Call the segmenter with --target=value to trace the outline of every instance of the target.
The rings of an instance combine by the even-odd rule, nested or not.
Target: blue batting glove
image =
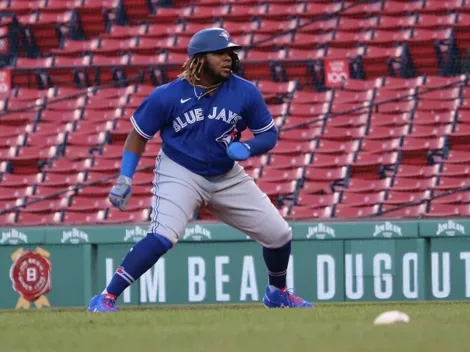
[[[233,142],[228,146],[227,151],[227,153],[230,158],[237,161],[242,161],[248,159],[250,156],[250,149],[248,145],[244,143],[238,142]]]
[[[132,179],[126,176],[122,175],[117,178],[116,183],[111,190],[108,198],[112,205],[118,208],[122,211],[124,211],[129,200],[131,196]]]

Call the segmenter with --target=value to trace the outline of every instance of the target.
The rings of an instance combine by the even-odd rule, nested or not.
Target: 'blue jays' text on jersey
[[[234,161],[229,158],[226,152],[227,146],[234,140],[237,130],[247,127],[256,135],[273,128],[274,122],[261,94],[254,84],[237,76],[233,75],[217,89],[212,96],[208,94],[199,99],[197,98],[205,91],[193,86],[187,81],[183,79],[177,79],[167,84],[158,87],[147,97],[143,101],[131,118],[131,122],[138,133],[145,138],[151,139],[159,130],[163,141],[162,149],[168,157],[195,173],[206,176],[219,175],[227,172],[234,166]]]

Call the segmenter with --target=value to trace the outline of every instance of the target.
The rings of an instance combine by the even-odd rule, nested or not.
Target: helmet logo
[[[229,40],[229,35],[226,31],[222,31],[224,32],[221,32],[219,36],[224,37],[228,42]]]

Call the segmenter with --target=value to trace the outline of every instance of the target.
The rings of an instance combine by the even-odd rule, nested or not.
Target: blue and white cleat
[[[114,296],[107,294],[101,294],[95,296],[91,299],[88,307],[87,312],[116,312],[119,310],[116,304],[116,300],[115,300]]]
[[[313,304],[302,299],[286,289],[281,289],[273,287],[270,287],[270,285],[266,285],[266,292],[263,301],[264,306],[268,308],[314,308]]]

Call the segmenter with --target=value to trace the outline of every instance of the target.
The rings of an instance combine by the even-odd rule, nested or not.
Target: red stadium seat
[[[441,217],[445,218],[459,216],[460,214],[460,206],[456,205],[444,204],[435,204],[432,201],[429,207],[429,211],[423,216],[428,217]]]
[[[327,181],[331,182],[338,181],[343,181],[347,178],[348,174],[348,167],[322,168],[318,168],[314,165],[310,166],[310,165],[306,167],[304,176],[306,180],[311,181]]]
[[[361,138],[365,136],[366,130],[366,126],[358,126],[360,127],[346,128],[339,128],[329,127],[325,128],[321,136],[322,139],[343,141],[356,139]]]
[[[427,190],[423,191],[417,191],[413,192],[407,191],[397,191],[392,188],[387,194],[386,200],[384,200],[384,204],[389,205],[396,205],[408,203],[421,201],[426,199],[430,199],[431,195],[431,192]]]
[[[380,209],[379,205],[373,205],[358,207],[350,206],[346,204],[339,204],[335,206],[334,215],[337,218],[359,218],[370,217],[375,215],[379,213],[379,209]]]
[[[271,155],[269,161],[269,165],[271,168],[284,169],[292,169],[304,166],[310,163],[311,159],[311,154],[304,154],[298,156],[276,155]],[[263,164],[259,164],[260,167]]]
[[[385,77],[383,83],[382,90],[397,90],[404,91],[420,87],[424,84],[425,78],[424,76],[419,76],[415,78],[407,78],[389,77]]]
[[[358,176],[364,179],[378,179],[382,177],[381,170],[382,172],[382,168],[389,168],[394,169],[399,162],[399,152],[392,152],[381,154],[371,154],[363,152],[359,152],[356,157],[355,162],[351,165],[350,172],[351,177],[355,177]]]
[[[0,183],[0,187],[12,187],[19,188],[36,185],[36,184],[41,183],[42,177],[42,173],[32,174],[34,175],[22,174],[12,174],[6,173],[2,175]],[[70,168],[69,171],[70,173]]]
[[[15,201],[25,196],[27,191],[27,187],[2,187],[0,183],[0,200],[5,201],[10,201],[8,202]]]
[[[470,163],[470,151],[464,150],[453,150],[451,149],[447,155],[446,164],[465,164]]]
[[[261,156],[263,157],[254,157],[238,163],[246,169],[244,170],[250,170],[254,168],[258,168],[266,164],[266,156]],[[278,158],[283,158],[283,160],[289,159],[286,161],[290,162],[287,164],[282,164],[284,165],[288,168],[290,167],[290,163],[291,157],[287,156],[288,157],[282,156],[273,156],[273,158],[280,159]]]
[[[414,111],[413,120],[413,125],[445,125],[452,124],[456,120],[457,114],[455,110],[452,110],[447,112],[443,111],[438,113],[420,110]]]
[[[346,154],[335,155],[327,154],[319,154],[315,153],[311,161],[311,165],[316,168],[322,168],[327,167],[325,168],[339,167],[348,166],[354,163],[354,159],[355,155],[354,153]]]
[[[302,176],[303,172],[303,168],[289,169],[280,169],[276,168],[264,167],[260,178],[264,182],[277,182],[294,181],[299,180]]]
[[[310,141],[314,139],[320,135],[322,131],[321,127],[315,128],[309,128],[306,125],[305,128],[301,128],[301,127],[288,130],[284,130],[284,127],[281,128],[279,136],[279,140],[302,141]]]
[[[466,204],[459,207],[459,214],[466,217],[470,216],[470,204]]]
[[[113,172],[118,173],[121,167],[121,160],[119,159],[111,159],[99,158],[95,158],[89,167],[89,170],[93,172]]]
[[[374,96],[374,89],[358,92],[336,90],[334,93],[334,102],[337,103],[343,104],[344,103],[350,103],[352,102],[357,103],[361,103],[371,101]]]
[[[143,223],[149,221],[150,212],[148,209],[142,210],[132,211],[128,211],[124,212],[116,208],[111,208],[107,213],[106,218],[102,218],[98,217],[97,223],[113,224],[136,223]]]
[[[389,189],[392,184],[392,179],[391,177],[379,180],[370,180],[357,177],[349,179],[346,190],[344,191],[349,192],[361,193],[366,192],[377,192]]]
[[[402,139],[400,137],[386,140],[374,139],[369,139],[367,135],[367,137],[363,138],[360,145],[360,151],[370,154],[376,154],[391,153],[400,150],[401,144]]]
[[[384,126],[371,126],[368,131],[367,136],[368,139],[376,139],[380,140],[393,139],[404,136],[408,133],[408,126],[404,125],[406,126],[392,128]]]
[[[70,173],[62,173],[46,172],[41,183],[41,186],[52,187],[66,187],[75,185],[79,180],[79,176],[77,176],[77,174],[70,175]]]
[[[344,90],[353,91],[366,91],[382,85],[382,83],[380,79],[365,80],[357,79],[349,79],[344,82],[343,87]]]
[[[42,199],[55,200],[72,195],[74,192],[72,187],[60,186],[59,187],[47,186],[41,184],[33,187],[28,187],[27,193],[28,195],[28,200],[37,200]]]
[[[455,176],[459,177],[463,177],[467,176],[467,178],[470,174],[470,167],[466,165],[454,164],[450,164],[444,163],[440,175],[444,177],[455,177]]]
[[[436,187],[437,190],[448,190],[460,188],[469,186],[470,184],[470,180],[467,175],[463,175],[459,176],[441,176],[440,175],[438,184]]]
[[[447,135],[452,131],[452,127],[449,123],[448,125],[439,125],[435,126],[425,125],[413,125],[411,128],[410,135],[411,137],[420,138],[439,137]]]
[[[470,136],[470,125],[464,124],[457,124],[454,129],[453,131],[448,134],[450,148],[454,150],[467,150],[468,148],[467,143],[468,139]]]
[[[98,186],[94,185],[93,186],[81,187],[78,189],[77,193],[79,196],[91,198],[97,198],[102,199],[108,196],[112,186],[109,185],[105,187],[101,185]]]
[[[359,151],[360,140],[345,141],[328,140],[320,139],[315,150],[315,154],[348,154]]]
[[[406,207],[399,206],[389,205],[383,205],[382,210],[383,214],[381,215],[382,217],[399,218],[416,218],[425,215],[427,206],[426,204],[417,205]],[[398,207],[403,207],[399,209]]]
[[[437,186],[438,179],[437,177],[423,178],[414,178],[395,178],[392,188],[395,191],[424,191],[432,189]]]
[[[3,227],[10,227],[14,224],[15,216],[16,218],[16,213],[12,212],[13,213],[5,213],[2,215],[0,215],[0,226]],[[1,209],[6,209],[4,208],[0,208]]]
[[[32,203],[31,204],[27,202],[22,204],[24,205],[18,209],[23,213],[47,214],[48,214],[60,211],[67,207],[67,198],[65,197],[61,199],[50,199],[52,200],[47,199],[43,201]],[[59,216],[60,215],[56,215],[56,222]]]
[[[419,178],[417,177],[428,178],[440,175],[440,165],[436,164],[437,165],[427,166],[416,165],[404,164],[400,164],[396,171],[396,177],[404,177]]]
[[[445,14],[453,10],[458,10],[464,7],[462,0],[447,0],[443,1],[435,0],[427,0],[424,5],[422,9],[419,10],[421,14],[427,13],[436,14]]]
[[[15,226],[41,226],[52,225],[57,224],[60,220],[60,213],[46,214],[47,215],[41,214],[37,214],[25,212],[19,212],[15,222]]]
[[[101,36],[108,37],[126,39],[138,36],[147,33],[148,28],[148,24],[144,24],[131,26],[113,24],[109,26],[108,31]]]
[[[259,188],[269,196],[283,196],[292,195],[295,191],[297,187],[297,181],[274,182],[270,182],[260,179],[257,183]]]
[[[380,166],[388,166],[396,164],[398,161],[399,156],[398,153],[390,152],[382,154],[374,153],[359,152],[353,165],[354,168],[359,168],[363,169],[370,168],[374,168]]]
[[[295,206],[291,209],[289,214],[283,214],[286,220],[305,220],[321,218],[330,218],[333,212],[333,207],[329,206],[326,207],[314,208],[299,206]]]
[[[94,224],[98,223],[98,217],[100,212],[96,213],[72,212],[67,211],[63,214],[62,223],[62,224],[71,225],[87,225]]]
[[[312,142],[290,141],[280,140],[275,147],[271,151],[272,154],[281,155],[302,155],[306,153],[309,153],[313,151],[316,143]]]
[[[337,204],[341,198],[339,193],[330,194],[326,195],[308,194],[304,192],[300,192],[300,193],[296,200],[296,205],[308,208],[314,209],[323,208],[327,206],[331,206]]]
[[[393,93],[393,97],[389,96],[378,101],[377,100],[373,103],[378,104],[376,111],[380,113],[393,114],[398,114],[408,112],[413,112],[417,106],[415,100],[403,101],[403,94],[398,93]],[[402,99],[402,100],[398,101],[398,99]]]
[[[433,195],[432,204],[436,205],[437,204],[466,204],[470,203],[470,193],[466,192],[462,193],[452,193],[450,194],[442,193],[446,191],[436,191],[434,197]]]
[[[406,164],[427,165],[429,162],[428,153],[443,152],[446,145],[446,141],[445,137],[435,137],[430,135],[427,139],[419,138],[413,138],[412,136],[404,138],[401,148],[402,153],[401,158],[401,163]]]
[[[370,193],[355,193],[351,192],[343,193],[341,200],[341,205],[346,205],[350,207],[355,207],[372,206],[379,205],[384,201],[386,194],[385,190],[380,192]]]
[[[72,197],[70,203],[67,207],[67,212],[93,213],[95,213],[98,211],[103,210],[107,208],[113,206],[109,202],[107,197],[105,198],[91,198],[87,196],[80,195]]]
[[[334,118],[326,120],[327,126],[332,127],[338,127],[342,128],[347,127],[357,127],[366,126],[368,123],[369,119],[368,114],[363,114],[361,115],[343,115],[335,116]]]

